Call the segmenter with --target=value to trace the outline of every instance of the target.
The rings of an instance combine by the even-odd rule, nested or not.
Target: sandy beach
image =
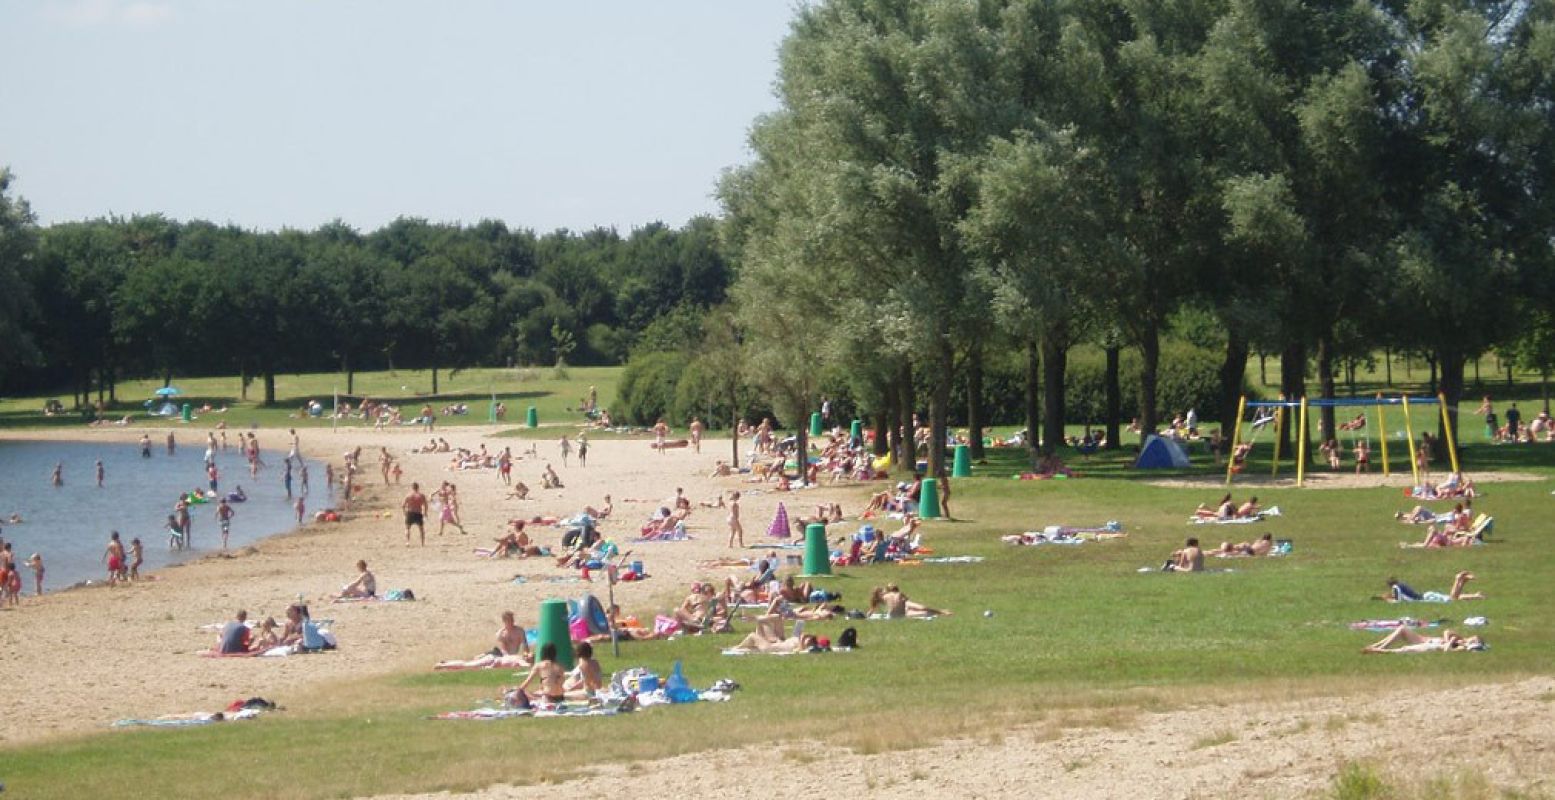
[[[513,583],[514,575],[573,575],[547,559],[485,559],[473,554],[474,547],[489,547],[511,517],[570,516],[612,494],[616,512],[600,529],[645,562],[650,580],[616,585],[617,600],[627,612],[664,607],[698,576],[722,578],[731,571],[699,572],[696,561],[728,553],[723,510],[696,508],[687,525],[693,541],[628,545],[641,522],[681,486],[694,504],[717,499],[718,491],[748,487],[737,478],[709,479],[716,461],[730,456],[728,439],[707,441],[700,455],[684,448],[659,455],[646,440],[591,440],[587,467],[562,466],[556,438],[537,441],[540,457],[517,460],[513,476],[533,489],[528,501],[510,500],[494,469],[449,473],[449,455],[408,453],[428,439],[418,428],[386,431],[300,429],[303,453],[339,465],[344,452],[361,445],[366,488],[346,522],[313,524],[224,557],[212,553],[132,586],[83,588],[27,599],[19,609],[0,612],[0,685],[28,687],[9,696],[0,741],[14,745],[59,735],[103,730],[116,719],[220,708],[239,696],[320,697],[332,683],[366,675],[428,669],[439,659],[472,657],[489,648],[501,611],[512,609],[521,624],[533,625],[539,599],[590,592],[587,584]],[[333,619],[341,648],[325,655],[269,659],[206,659],[198,654],[212,646],[216,634],[201,627],[230,620],[239,608],[255,619],[281,615],[300,594],[308,601],[315,617]],[[468,536],[451,528],[440,538],[431,517],[427,547],[405,545],[399,505],[413,480],[433,489],[445,479],[458,484]],[[770,486],[741,500],[747,543],[766,543],[765,531],[780,499],[796,514],[814,513],[813,504],[836,499],[855,509],[860,489],[844,486],[777,495]],[[352,579],[357,558],[368,560],[382,590],[412,588],[420,600],[406,603],[331,604],[324,598]],[[454,446],[527,449],[530,440],[489,438],[494,428],[464,427],[437,431]],[[137,440],[146,427],[17,433],[9,439]],[[261,429],[258,436],[272,463],[259,480],[281,480],[274,463],[287,445],[285,430]],[[385,446],[403,461],[401,487],[384,487],[377,472],[377,448]],[[539,475],[550,462],[564,481],[564,489],[543,491]],[[530,528],[536,543],[555,546],[560,528]],[[178,427],[180,438],[192,439],[201,433]],[[558,426],[555,437],[576,429]]]

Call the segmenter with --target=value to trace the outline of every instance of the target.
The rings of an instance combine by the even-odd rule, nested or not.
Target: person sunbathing
[[[256,652],[263,652],[281,645],[281,638],[277,631],[278,623],[273,617],[267,617],[260,625],[259,635],[250,644],[250,650]]]
[[[1451,520],[1451,513],[1439,515],[1422,505],[1416,505],[1408,512],[1395,512],[1394,519],[1404,524],[1422,524],[1442,522],[1447,522]]]
[[[1471,546],[1478,538],[1469,531],[1451,532],[1444,524],[1434,523],[1430,525],[1424,539],[1418,543],[1401,542],[1399,546],[1403,548],[1438,548]]]
[[[1452,602],[1461,600],[1484,599],[1483,593],[1464,593],[1464,587],[1476,577],[1468,571],[1460,571],[1455,576],[1451,589],[1447,594],[1431,591],[1421,593],[1394,577],[1389,577],[1387,581],[1388,591],[1384,594],[1373,598],[1391,602]]]
[[[893,583],[889,583],[882,587],[875,587],[871,593],[868,613],[872,615],[881,608],[888,618],[951,616],[951,611],[932,608],[912,601]]]
[[[788,619],[809,620],[828,620],[840,615],[846,615],[846,609],[840,605],[829,606],[819,602],[811,608],[808,604],[808,598],[797,603],[787,599],[781,592],[773,595],[768,605],[767,615],[777,615]]]
[[[541,695],[548,704],[559,705],[565,700],[565,686],[566,670],[557,663],[557,649],[555,644],[548,642],[541,647],[539,658],[520,685],[511,690],[503,689],[501,693],[510,706],[528,707],[532,704],[526,691],[531,684],[539,680]]]
[[[343,587],[337,597],[342,598],[372,598],[376,596],[376,580],[374,574],[368,570],[367,562],[360,560],[355,564],[359,574],[357,578]]]
[[[1173,552],[1164,567],[1164,571],[1183,572],[1202,572],[1204,568],[1204,555],[1198,539],[1193,536],[1186,539],[1184,547]]]
[[[1250,557],[1265,556],[1272,552],[1274,544],[1272,534],[1267,533],[1255,541],[1237,543],[1223,542],[1219,548],[1212,550],[1207,554],[1219,557]]]
[[[818,649],[816,637],[802,633],[803,622],[797,623],[792,636],[785,636],[783,617],[774,615],[764,615],[756,620],[758,628],[729,650],[750,653],[786,653],[807,652],[813,648]]]
[[[1257,496],[1252,496],[1235,510],[1234,516],[1238,518],[1250,518],[1257,517],[1260,513]]]
[[[1205,519],[1232,519],[1236,513],[1236,507],[1232,500],[1232,495],[1227,492],[1213,508],[1201,503],[1197,507],[1194,513],[1195,517]]]
[[[1479,636],[1462,637],[1450,629],[1444,630],[1440,637],[1425,637],[1406,625],[1393,630],[1379,641],[1365,647],[1362,652],[1367,654],[1384,653],[1416,653],[1461,652],[1484,650],[1486,646]]]

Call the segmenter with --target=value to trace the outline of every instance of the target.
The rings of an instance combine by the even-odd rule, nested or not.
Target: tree
[[[10,195],[13,176],[8,168],[0,167],[0,339],[7,343],[0,357],[0,379],[10,369],[30,363],[40,356],[30,327],[36,310],[30,288],[37,241],[35,218],[25,200]]]

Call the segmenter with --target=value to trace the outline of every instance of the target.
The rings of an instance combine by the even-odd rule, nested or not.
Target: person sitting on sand
[[[879,609],[883,609],[884,614],[889,618],[951,616],[951,611],[931,608],[910,600],[895,583],[889,583],[882,587],[875,587],[871,593],[868,613],[872,615]]]
[[[1418,592],[1394,577],[1387,578],[1388,592],[1373,598],[1392,602],[1452,602],[1463,600],[1484,599],[1483,593],[1467,593],[1463,591],[1469,581],[1475,579],[1474,575],[1467,571],[1461,571],[1456,574],[1450,591],[1446,594],[1432,591]]]
[[[289,605],[285,613],[287,621],[281,631],[279,645],[290,645],[300,643],[303,638],[303,624],[309,620],[308,612],[306,606],[298,604]]]
[[[507,496],[507,499],[512,499],[525,500],[528,498],[530,491],[529,487],[521,481],[515,481],[512,486],[511,490]]]
[[[355,564],[359,574],[357,578],[342,588],[338,596],[340,598],[372,598],[376,596],[376,580],[374,574],[368,570],[367,562],[360,560]]]
[[[1444,630],[1440,637],[1424,637],[1406,625],[1393,630],[1379,641],[1365,647],[1362,652],[1367,654],[1384,653],[1422,653],[1478,651],[1487,648],[1479,636],[1465,638],[1450,630]]]
[[[1233,518],[1236,513],[1236,508],[1231,495],[1227,492],[1213,508],[1205,504],[1199,504],[1194,513],[1195,517],[1207,519],[1220,519],[1224,520]]]
[[[718,459],[712,472],[709,476],[711,478],[729,477],[732,473],[730,465],[726,462]]]
[[[595,520],[602,520],[608,518],[613,511],[613,501],[610,494],[604,495],[604,503],[601,507],[597,509],[591,506],[585,506],[584,513]]]
[[[1185,572],[1202,572],[1204,568],[1204,555],[1197,537],[1190,537],[1186,539],[1184,547],[1172,553],[1164,567],[1164,571]]]
[[[546,643],[541,648],[538,661],[532,667],[522,683],[511,690],[503,689],[502,694],[509,705],[520,707],[529,707],[532,703],[526,691],[538,678],[540,685],[540,693],[546,703],[552,705],[559,705],[565,701],[565,686],[566,670],[557,663],[557,649],[555,643]]]
[[[218,639],[217,652],[226,655],[249,653],[251,640],[251,631],[247,624],[247,615],[245,610],[240,610],[236,613],[235,620],[224,625]]]
[[[550,463],[546,465],[542,475],[542,488],[547,489],[557,489],[564,488],[562,483]]]
[[[250,646],[253,651],[263,652],[281,645],[281,638],[277,632],[278,622],[272,617],[268,617],[261,623],[258,637],[254,639]]]

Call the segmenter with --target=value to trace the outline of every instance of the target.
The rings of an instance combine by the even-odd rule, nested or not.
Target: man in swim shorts
[[[427,506],[427,498],[420,492],[419,483],[413,482],[412,491],[403,501],[402,506],[404,514],[406,544],[410,545],[410,532],[413,525],[419,530],[421,544],[425,546],[425,534],[424,517]]]
[[[125,551],[118,532],[112,531],[104,555],[108,570],[107,581],[110,585],[115,585],[123,574],[125,567],[124,555]]]
[[[231,520],[235,513],[225,497],[223,497],[218,503],[215,514],[220,526],[222,539],[222,549],[227,550],[230,532]]]

